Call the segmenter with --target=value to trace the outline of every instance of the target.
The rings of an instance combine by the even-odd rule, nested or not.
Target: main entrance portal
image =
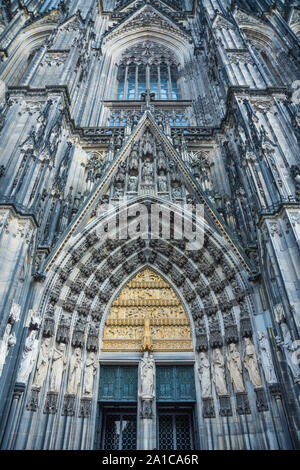
[[[103,361],[100,372],[96,447],[106,450],[167,449],[189,450],[194,448],[193,426],[195,402],[195,384],[193,358],[193,347],[189,320],[179,298],[170,285],[155,272],[149,269],[145,269],[128,282],[112,305],[105,323],[101,350]]]

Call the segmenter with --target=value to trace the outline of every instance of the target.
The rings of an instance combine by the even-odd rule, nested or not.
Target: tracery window
[[[178,83],[178,64],[174,55],[169,49],[159,44],[149,41],[144,41],[129,48],[124,52],[119,63],[118,77],[118,87],[117,100],[135,100],[140,99],[142,93],[148,89],[155,94],[155,100],[179,100]]]

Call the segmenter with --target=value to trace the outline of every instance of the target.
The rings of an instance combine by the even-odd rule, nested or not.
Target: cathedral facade
[[[0,445],[2,449],[31,450],[255,450],[299,449],[300,431],[300,83],[300,4],[286,0],[64,0],[1,0],[0,7]],[[193,248],[181,225],[183,215],[201,236],[201,244]]]

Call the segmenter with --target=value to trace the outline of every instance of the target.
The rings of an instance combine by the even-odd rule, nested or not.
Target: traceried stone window
[[[178,64],[174,55],[168,48],[159,44],[149,41],[144,41],[129,48],[124,52],[119,63],[118,78],[118,87],[117,100],[137,100],[141,98],[141,94],[148,89],[155,94],[155,100],[179,100],[178,83]]]

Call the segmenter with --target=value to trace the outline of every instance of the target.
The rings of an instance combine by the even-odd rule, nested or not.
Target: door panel
[[[137,417],[136,413],[130,415],[128,412],[122,413],[112,413],[106,412],[104,416],[103,423],[103,429],[102,450],[136,450],[137,432]]]
[[[159,444],[159,450],[193,450],[194,446],[193,440],[192,411],[190,412],[181,413],[169,411],[170,412],[159,412],[158,418],[159,424]]]

